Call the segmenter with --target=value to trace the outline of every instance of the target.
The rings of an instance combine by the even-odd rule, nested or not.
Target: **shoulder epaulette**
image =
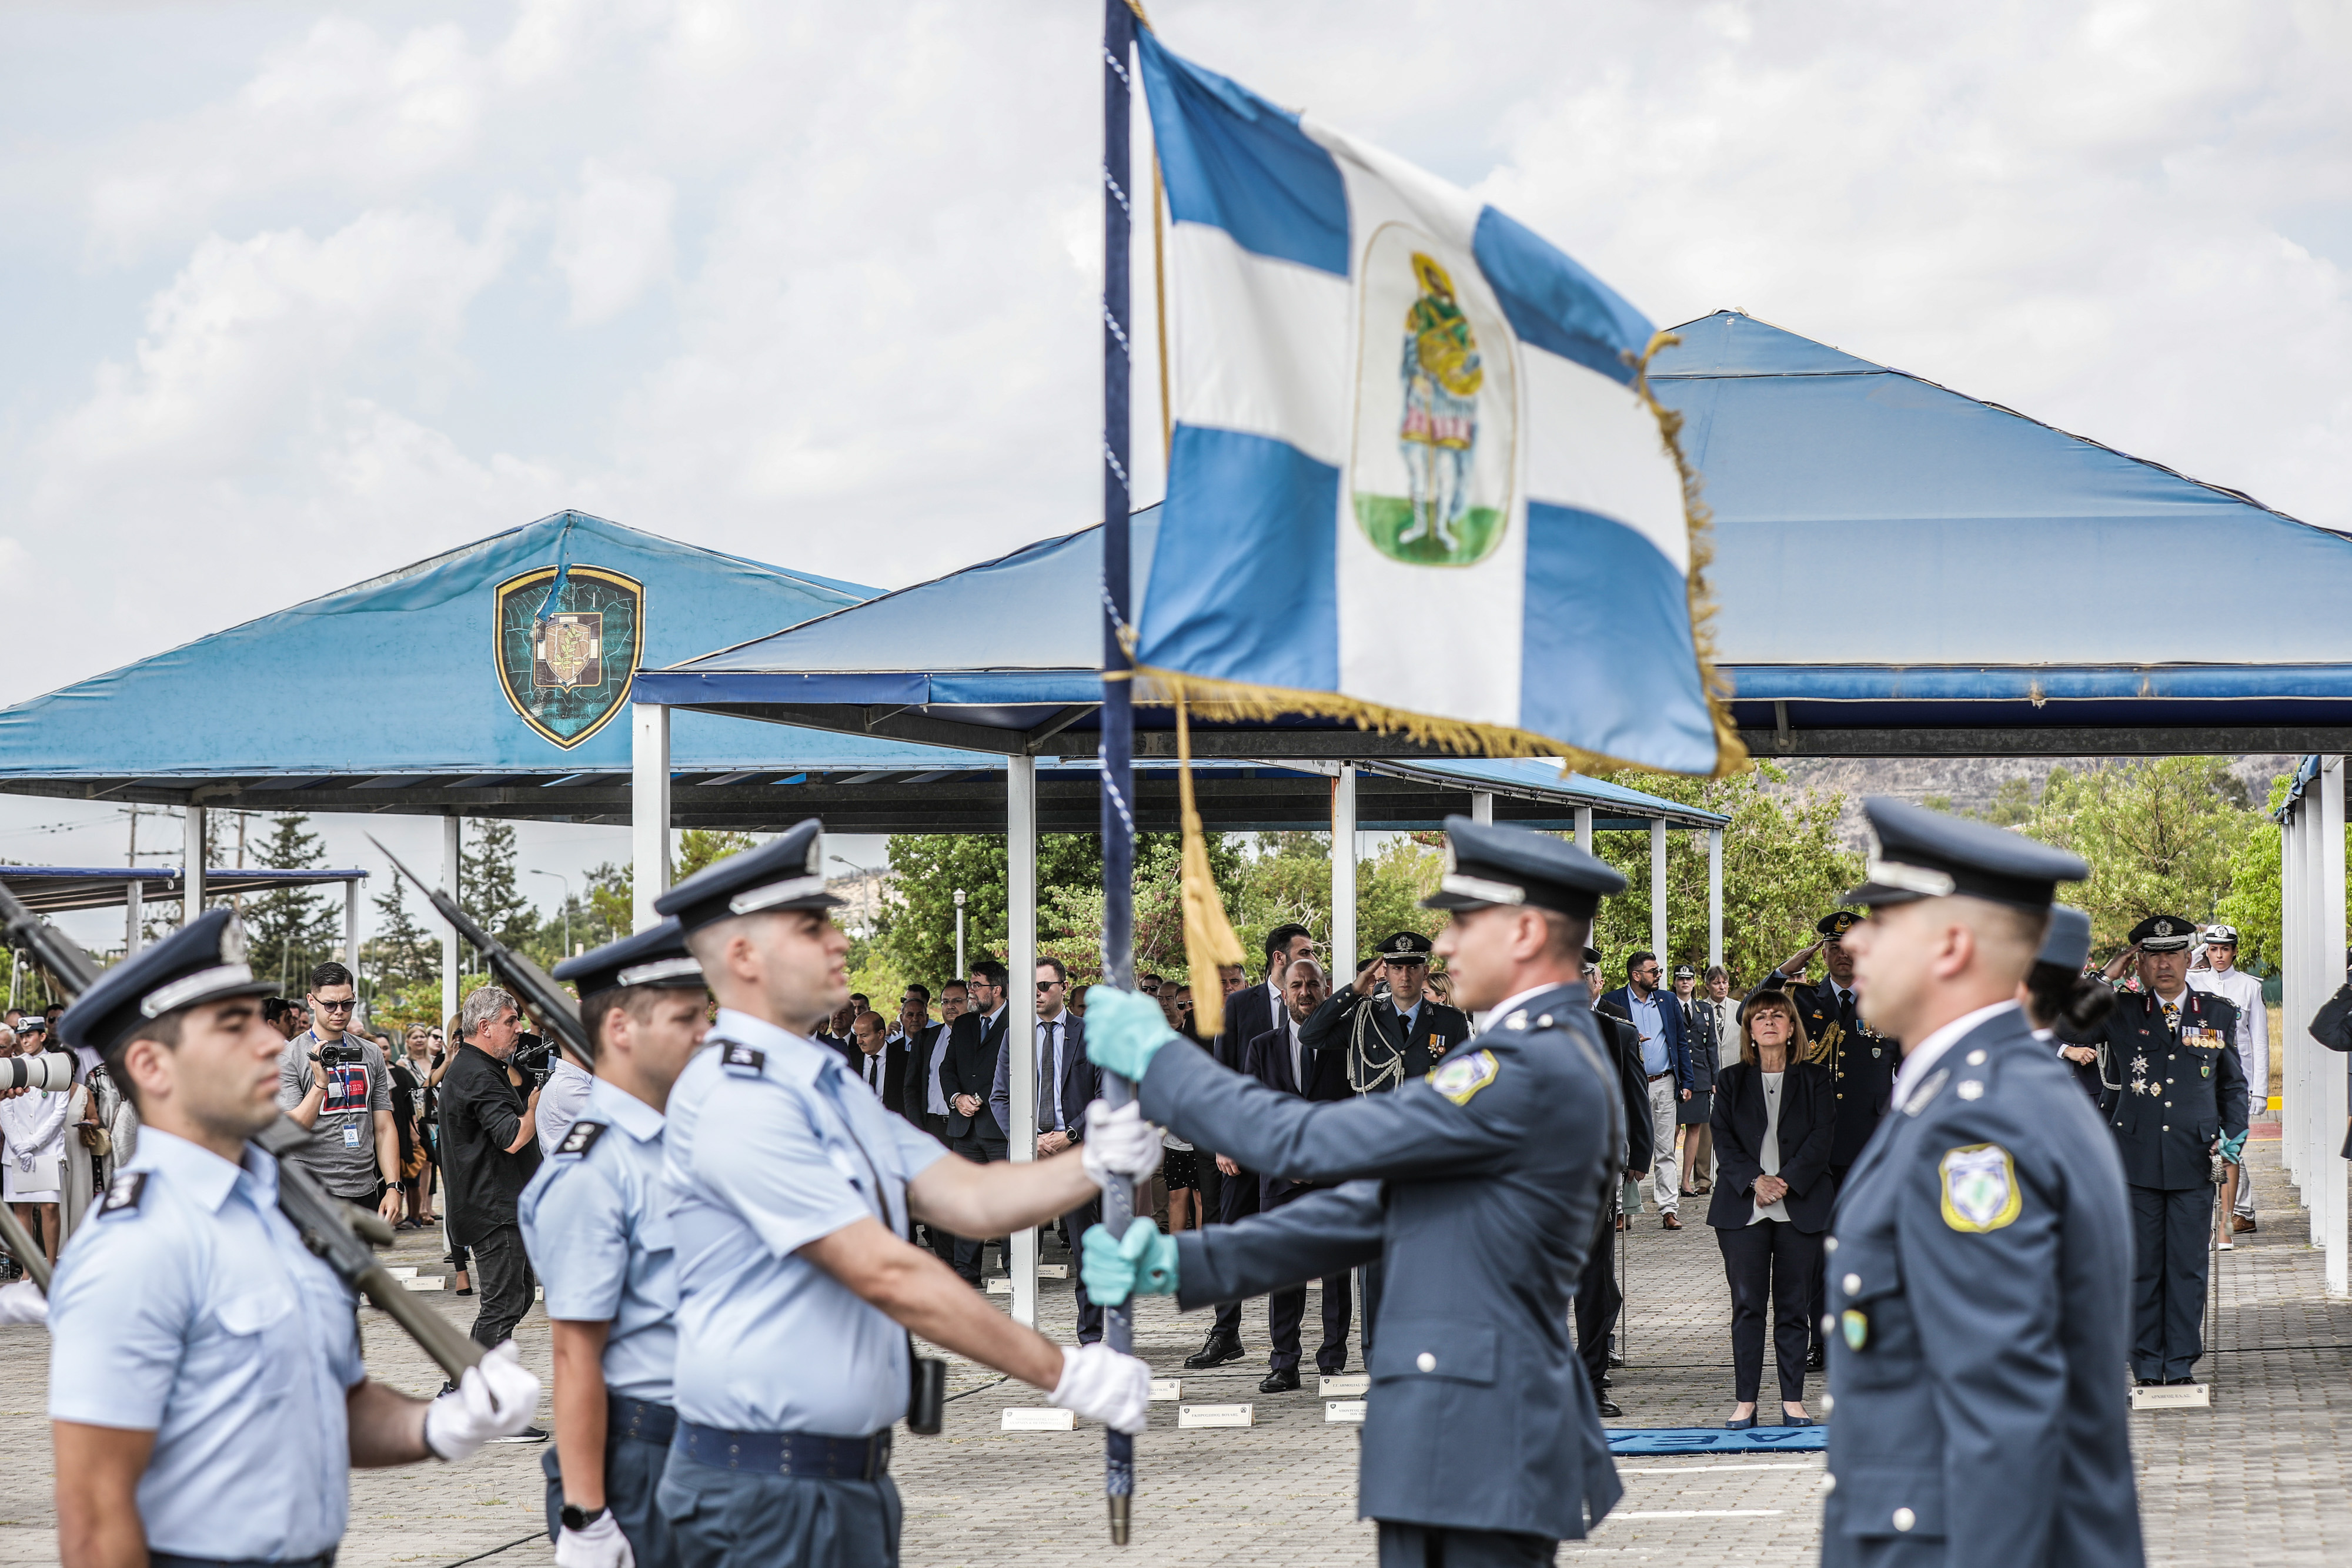
[[[755,1075],[762,1074],[764,1068],[764,1051],[736,1042],[727,1042],[722,1046],[721,1067]]]
[[[606,1124],[584,1120],[575,1122],[555,1151],[558,1155],[581,1155],[588,1152],[606,1129]]]
[[[135,1212],[142,1202],[147,1176],[145,1171],[125,1171],[118,1174],[109,1186],[100,1210],[102,1215],[121,1212]]]

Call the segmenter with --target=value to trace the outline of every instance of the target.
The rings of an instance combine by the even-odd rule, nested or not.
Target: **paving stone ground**
[[[2326,1297],[2321,1263],[2271,1141],[2250,1145],[2263,1228],[2220,1261],[2221,1350],[2200,1367],[2217,1390],[2212,1410],[2135,1415],[2132,1434],[2151,1563],[2338,1565],[2352,1561],[2352,1507],[2342,1435],[2352,1430],[2352,1303]],[[1329,1424],[1311,1381],[1299,1394],[1258,1395],[1266,1337],[1262,1302],[1244,1313],[1251,1360],[1205,1375],[1181,1372],[1207,1323],[1153,1300],[1139,1314],[1137,1346],[1162,1375],[1183,1377],[1187,1402],[1251,1402],[1257,1422],[1250,1428],[1177,1429],[1173,1406],[1155,1406],[1153,1429],[1139,1440],[1136,1538],[1123,1560],[1157,1565],[1366,1565],[1373,1560],[1371,1528],[1353,1517],[1357,1427]],[[1075,1433],[1003,1433],[1003,1409],[1045,1403],[1035,1392],[961,1362],[952,1366],[947,1430],[936,1438],[900,1437],[895,1470],[907,1504],[903,1559],[912,1568],[1024,1568],[1110,1561],[1101,1492],[1102,1429],[1082,1424]],[[1562,1549],[1560,1562],[1810,1564],[1819,1550],[1819,1457],[1759,1455],[1727,1459],[1644,1458],[1621,1463],[1627,1498],[1589,1542]],[[467,1464],[362,1473],[353,1481],[345,1568],[479,1563],[489,1568],[546,1563],[538,1448],[493,1448]],[[1729,1415],[1728,1301],[1714,1238],[1692,1205],[1685,1231],[1665,1233],[1651,1210],[1629,1232],[1629,1362],[1615,1391],[1629,1427],[1714,1425]],[[0,1500],[0,1564],[56,1563],[43,1330],[0,1328],[0,1458],[14,1481]],[[370,1366],[387,1382],[422,1395],[438,1386],[439,1375],[379,1313],[366,1313]],[[1066,1282],[1048,1281],[1041,1312],[1046,1332],[1069,1339],[1073,1304]],[[548,1326],[536,1309],[517,1333],[526,1363],[548,1375]],[[409,1238],[394,1261],[443,1272],[431,1241]],[[467,1326],[474,1301],[429,1291],[421,1298]]]

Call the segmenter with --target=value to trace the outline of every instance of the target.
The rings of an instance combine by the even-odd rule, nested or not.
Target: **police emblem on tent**
[[[499,683],[514,710],[534,731],[562,748],[572,748],[595,733],[625,706],[630,682],[642,653],[644,591],[637,580],[593,565],[538,568],[499,583],[495,591],[495,654]]]

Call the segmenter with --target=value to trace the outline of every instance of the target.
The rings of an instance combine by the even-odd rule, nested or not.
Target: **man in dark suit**
[[[906,1057],[901,1097],[898,1109],[907,1119],[945,1143],[950,1138],[946,1126],[949,1109],[940,1074],[949,1024],[931,1020],[929,1014],[930,993],[926,986],[915,983],[903,993],[898,1032]],[[954,1266],[955,1238],[937,1225],[922,1222],[923,1243],[943,1261]],[[965,990],[962,981],[952,981],[943,989],[942,1007],[950,1020],[961,1014]]]
[[[1211,1049],[1216,1063],[1236,1072],[1244,1072],[1247,1044],[1274,1027],[1276,1020],[1285,1015],[1282,977],[1294,959],[1312,955],[1317,946],[1305,926],[1290,923],[1269,930],[1262,945],[1265,965],[1263,982],[1226,995],[1224,1024]],[[1257,1175],[1223,1155],[1203,1148],[1199,1155],[1219,1173],[1222,1191],[1217,1221],[1229,1224],[1259,1211],[1261,1196]],[[1184,1362],[1185,1368],[1201,1370],[1240,1359],[1244,1353],[1240,1339],[1240,1301],[1219,1304],[1203,1347]]]
[[[1588,998],[1594,1007],[1594,1021],[1613,1061],[1624,1113],[1617,1202],[1603,1206],[1579,1285],[1575,1312],[1579,1350],[1602,1417],[1616,1418],[1623,1413],[1606,1393],[1612,1382],[1611,1341],[1622,1300],[1615,1273],[1616,1233],[1625,1226],[1621,1199],[1626,1183],[1645,1177],[1654,1155],[1654,1128],[1649,1113],[1649,1092],[1636,1033],[1622,1019],[1599,1009],[1602,985],[1598,949],[1585,948],[1583,971]]]
[[[948,1031],[940,1079],[950,1110],[945,1124],[952,1150],[981,1164],[1007,1159],[1008,1137],[989,1103],[993,1087],[996,1062],[1007,1025],[1005,967],[992,959],[975,963],[968,985],[971,1010],[957,1019]],[[956,1248],[955,1271],[977,1287],[981,1282],[983,1240],[959,1238]]]
[[[1276,1092],[1318,1102],[1338,1102],[1354,1097],[1347,1079],[1344,1052],[1315,1052],[1303,1040],[1301,1027],[1327,998],[1329,986],[1319,963],[1310,957],[1294,961],[1284,978],[1285,1010],[1276,1026],[1254,1039],[1245,1050],[1244,1071]],[[1301,1328],[1307,1295],[1304,1285],[1269,1294],[1270,1372],[1258,1387],[1266,1394],[1291,1391],[1300,1387]],[[1352,1302],[1349,1274],[1345,1271],[1321,1279],[1323,1338],[1317,1355],[1318,1370],[1328,1375],[1345,1370]],[[1269,1212],[1314,1190],[1313,1185],[1268,1174],[1260,1176],[1260,1212]]]
[[[812,1038],[816,1042],[829,1047],[840,1054],[855,1072],[857,1069],[858,1049],[853,1037],[855,1018],[864,1006],[853,1000],[843,1005]]]
[[[1653,1131],[1652,1187],[1666,1230],[1680,1230],[1678,1163],[1675,1153],[1677,1113],[1684,1091],[1697,1089],[1688,1054],[1683,1011],[1671,994],[1659,988],[1664,971],[1657,956],[1645,950],[1633,954],[1626,965],[1627,985],[1605,994],[1596,1009],[1632,1025],[1638,1038],[1647,1090],[1648,1113]]]
[[[1046,1159],[1084,1140],[1087,1104],[1100,1097],[1100,1072],[1085,1057],[1083,1019],[1067,1012],[1067,974],[1060,960],[1045,959],[1036,966],[1036,1039],[1030,1069],[1035,1089],[1036,1158]],[[992,1110],[1000,1125],[1012,1127],[1011,1079],[1014,1060],[1008,1031],[1000,1053],[991,1096]],[[1102,1312],[1089,1299],[1082,1279],[1076,1281],[1079,1343],[1096,1343],[1102,1336]],[[1073,1250],[1087,1227],[1099,1219],[1099,1197],[1064,1215],[1061,1223]]]
[[[852,1021],[852,1038],[859,1054],[852,1065],[858,1077],[886,1107],[903,1116],[907,1051],[905,1042],[890,1038],[879,1015],[865,1010]]]

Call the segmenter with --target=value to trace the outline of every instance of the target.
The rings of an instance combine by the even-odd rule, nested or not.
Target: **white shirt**
[[[1036,1109],[1038,1131],[1067,1131],[1060,1102],[1060,1088],[1064,1069],[1064,1050],[1067,1019],[1066,1014],[1037,1020],[1038,1032],[1035,1068],[1041,1090]]]
[[[882,1095],[887,1053],[889,1043],[886,1040],[883,1049],[868,1055],[860,1047],[859,1076],[866,1087],[878,1098]]]
[[[2268,1045],[2268,1022],[2261,979],[2234,967],[2225,971],[2191,969],[2187,976],[2189,988],[2221,997],[2234,1005],[2239,1018],[2234,1042],[2243,1063],[2250,1071],[2255,1060],[2256,1041]],[[2267,1096],[2267,1085],[2261,1092]]]
[[[1282,1017],[1289,1045],[1294,1085],[1300,1093],[1304,1094],[1305,1082],[1303,1066],[1304,1051],[1297,1023],[1286,1008]]]
[[[1975,1010],[1936,1030],[1906,1053],[1894,1084],[1890,1104],[1895,1107],[1903,1106],[1915,1084],[1923,1082],[1937,1061],[1957,1041],[1982,1023],[2006,1010],[2017,1010],[2018,1005],[2012,998]]]

